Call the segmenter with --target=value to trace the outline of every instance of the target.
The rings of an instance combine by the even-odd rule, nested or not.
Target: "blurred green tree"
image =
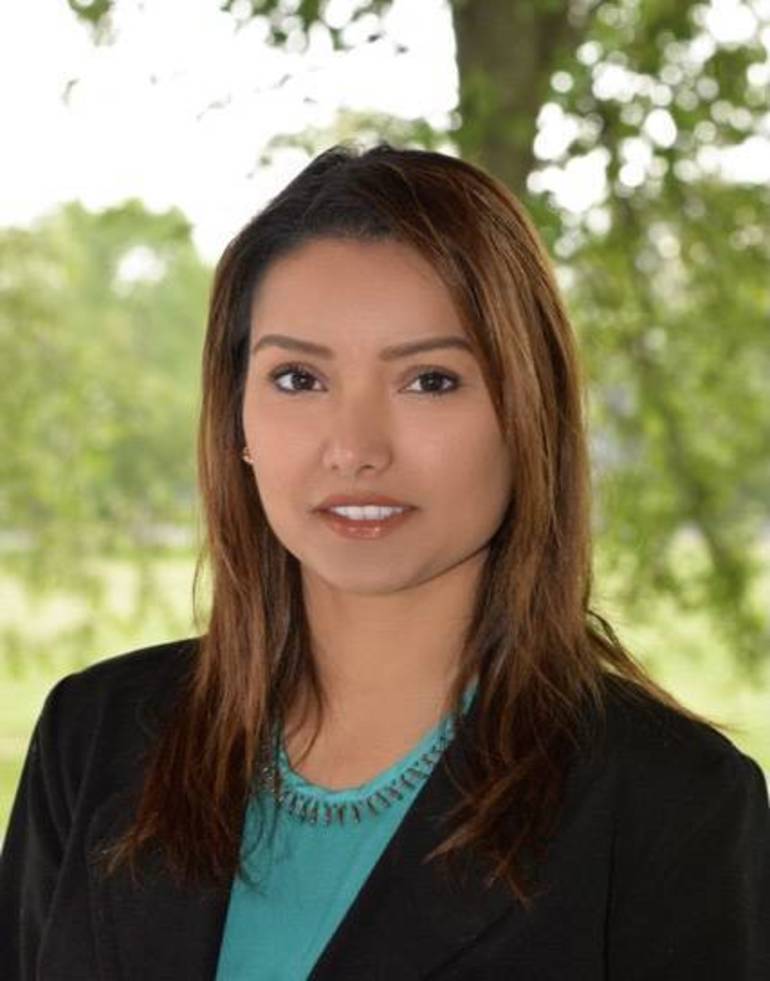
[[[196,254],[187,220],[176,210],[153,215],[138,201],[94,213],[73,202],[28,229],[0,229],[0,409],[6,422],[0,431],[0,507],[4,516],[2,541],[4,566],[38,594],[61,586],[99,599],[104,580],[91,564],[95,556],[138,555],[182,528],[191,529],[194,504],[195,425],[199,395],[199,364],[210,272]]]
[[[713,29],[714,8],[695,0],[656,0],[652,2],[577,0],[449,0],[457,44],[459,103],[450,132],[437,131],[424,120],[405,121],[343,113],[334,127],[275,140],[266,150],[293,142],[315,152],[342,136],[371,134],[423,146],[449,145],[499,176],[524,200],[553,253],[586,354],[599,507],[597,522],[603,547],[628,584],[625,600],[632,609],[664,591],[685,606],[705,608],[747,672],[768,663],[769,611],[753,598],[760,570],[755,543],[767,534],[770,491],[770,403],[767,399],[770,230],[770,185],[726,178],[715,152],[745,143],[767,159],[766,124],[769,102],[766,4],[736,2],[733,19],[745,32],[720,41]],[[328,2],[317,0],[225,0],[218,5],[238,19],[264,18],[271,43],[301,51],[311,29],[327,29],[336,50],[347,48],[386,36],[391,0],[360,0],[350,4],[347,24],[327,23]],[[600,164],[596,201],[582,211],[569,211],[557,201],[553,180],[590,160]],[[107,40],[113,0],[69,1],[73,10]],[[704,561],[684,566],[673,561],[676,543],[686,531],[700,544]],[[556,146],[543,146],[542,133],[557,120],[562,135]]]

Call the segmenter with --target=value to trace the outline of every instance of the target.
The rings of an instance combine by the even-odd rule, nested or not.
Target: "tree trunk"
[[[534,164],[533,146],[538,111],[547,99],[552,74],[574,50],[583,26],[568,16],[569,0],[518,2],[511,0],[454,0],[452,11],[457,50],[462,125],[455,135],[462,156],[490,171],[521,197],[526,194],[526,179]]]

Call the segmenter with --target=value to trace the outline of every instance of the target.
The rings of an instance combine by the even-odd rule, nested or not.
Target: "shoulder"
[[[83,691],[104,692],[127,685],[151,683],[156,679],[160,680],[162,675],[183,671],[198,650],[199,638],[195,637],[175,640],[135,649],[99,660],[78,671],[65,676],[62,680],[72,684]]]
[[[48,693],[42,715],[60,713],[66,709],[68,713],[76,714],[85,713],[91,717],[107,710],[120,712],[121,707],[140,704],[158,705],[172,695],[187,674],[193,663],[198,647],[198,638],[188,638],[142,648],[106,658],[61,678]]]
[[[106,774],[113,769],[116,773],[122,761],[136,758],[145,749],[190,673],[198,647],[198,638],[189,638],[138,649],[104,659],[60,679],[49,692],[38,720],[33,739],[33,751],[64,775],[68,783],[79,784],[95,768]]]
[[[604,729],[604,750],[610,765],[633,774],[634,782],[642,786],[656,783],[661,785],[684,778],[708,783],[714,775],[742,771],[748,758],[735,744],[714,725],[696,720],[657,700],[632,683],[624,679],[609,677],[605,686],[606,725]]]
[[[759,765],[713,726],[687,716],[624,681],[614,680],[605,689],[605,723],[586,760],[580,812],[574,826],[583,832],[569,841],[572,852],[604,855],[606,882],[607,963],[609,976],[627,979],[702,977],[756,978],[770,955],[762,931],[770,906],[770,809],[766,779]]]
[[[679,837],[696,835],[699,830],[722,825],[737,830],[749,814],[766,836],[770,831],[770,809],[766,779],[758,763],[742,751],[714,726],[692,719],[648,695],[631,683],[613,677],[606,687],[606,713],[598,748],[607,791],[611,795],[617,819],[628,829],[629,843],[638,835],[648,841],[655,839],[661,846],[669,837],[672,843]]]
[[[141,779],[146,755],[155,740],[159,725],[194,665],[198,638],[158,644],[110,657],[60,679],[49,692],[33,730],[13,808],[8,833],[18,849],[41,848],[53,862],[58,862],[74,827],[85,828],[102,804],[115,795],[135,792]]]

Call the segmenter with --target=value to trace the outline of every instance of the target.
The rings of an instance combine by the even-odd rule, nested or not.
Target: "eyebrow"
[[[466,338],[455,335],[440,337],[432,337],[386,347],[379,352],[379,360],[389,361],[410,355],[440,348],[457,348],[473,354],[472,346]],[[267,334],[256,341],[251,350],[252,356],[265,347],[273,346],[289,350],[294,350],[333,360],[335,355],[333,350],[325,345],[280,334]]]

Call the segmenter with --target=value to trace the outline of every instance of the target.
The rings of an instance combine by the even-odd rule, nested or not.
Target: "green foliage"
[[[715,41],[698,56],[689,45],[699,32],[701,4],[661,2],[647,6],[602,3],[583,31],[582,44],[594,46],[594,57],[570,55],[558,66],[572,81],[549,96],[578,127],[576,138],[553,163],[565,166],[570,159],[601,147],[606,159],[607,195],[592,212],[576,218],[562,212],[549,194],[524,194],[537,223],[546,225],[549,246],[560,258],[571,312],[578,327],[588,376],[602,540],[626,577],[625,603],[639,607],[661,592],[674,596],[682,608],[705,608],[741,666],[755,674],[768,657],[768,607],[757,599],[757,585],[764,563],[750,549],[766,532],[770,494],[770,404],[765,393],[770,370],[768,337],[770,234],[770,188],[723,180],[703,167],[700,151],[734,145],[760,129],[770,105],[770,93],[751,86],[749,66],[767,57],[759,41],[722,47]],[[659,145],[643,128],[649,113],[662,107],[671,115],[676,135],[671,145]],[[703,561],[684,570],[673,560],[674,544],[685,533],[699,543]],[[645,173],[631,185],[625,173],[631,139],[650,149]],[[602,91],[596,81],[607,66],[621,66],[626,81],[616,92]]]
[[[278,134],[267,141],[259,160],[259,165],[267,165],[279,151],[289,148],[304,150],[310,158],[315,155],[323,148],[339,143],[351,143],[369,145],[380,140],[386,140],[394,145],[451,152],[453,147],[446,134],[423,119],[406,120],[379,113],[366,113],[343,109],[337,113],[331,125],[320,127],[309,126],[298,133]]]
[[[589,372],[592,429],[602,440],[595,453],[601,507],[600,533],[616,563],[626,571],[625,603],[639,608],[657,591],[674,594],[683,607],[711,610],[715,627],[749,669],[766,654],[767,611],[753,598],[753,585],[763,566],[751,552],[766,520],[770,473],[770,406],[766,397],[766,380],[770,375],[770,354],[764,341],[770,290],[761,272],[761,250],[730,245],[736,211],[756,203],[754,194],[738,187],[731,194],[721,187],[709,211],[709,232],[686,220],[683,200],[678,209],[661,197],[657,214],[645,208],[646,226],[629,206],[628,220],[584,242],[573,259],[574,283],[570,295]],[[683,570],[675,560],[673,546],[685,529],[702,545],[703,562]],[[681,241],[681,257],[659,253],[655,242]]]
[[[329,23],[325,18],[328,0],[294,0],[290,2],[283,0],[250,0],[250,8],[245,17],[249,19],[260,18],[267,21],[269,42],[278,47],[285,45],[290,38],[300,52],[307,49],[309,31],[316,24],[323,24],[329,34],[334,49],[342,51],[355,47],[359,42],[350,40],[352,29],[357,37],[356,28],[373,14],[377,19],[392,6],[392,0],[360,0],[344,27]],[[220,9],[239,16],[243,5],[236,0],[222,0]],[[366,41],[375,41],[383,35],[381,29],[375,29],[368,34]]]
[[[78,582],[98,599],[99,577],[91,568],[91,558],[144,548],[168,525],[190,527],[193,518],[195,437],[199,384],[199,364],[209,277],[191,242],[189,224],[178,211],[152,215],[136,200],[94,215],[78,204],[69,204],[30,230],[0,230],[0,403],[5,424],[0,433],[0,507],[6,516],[3,562],[37,591],[65,582]]]
[[[68,0],[68,3],[73,12],[81,19],[96,25],[103,20],[110,12],[113,5],[113,0]]]

